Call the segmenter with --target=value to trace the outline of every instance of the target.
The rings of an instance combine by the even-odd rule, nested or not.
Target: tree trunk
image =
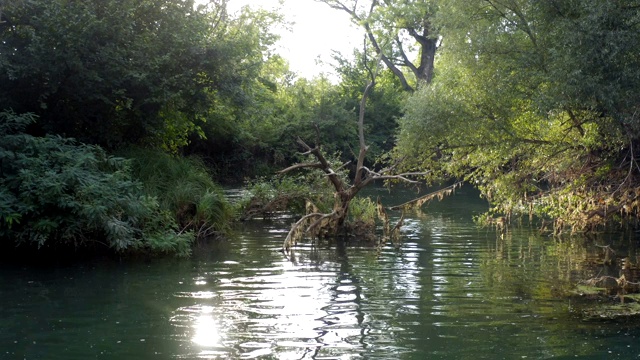
[[[411,92],[415,91],[415,85],[428,84],[433,80],[434,60],[439,40],[431,22],[435,14],[425,9],[420,24],[409,25],[395,29],[397,33],[385,39],[379,39],[371,24],[375,24],[376,15],[373,11],[382,6],[392,8],[396,5],[390,0],[385,0],[381,3],[377,1],[372,1],[368,11],[358,12],[358,0],[316,0],[326,4],[335,9],[348,13],[355,23],[359,24],[365,30],[366,35],[375,51],[386,66],[397,78],[405,91]],[[403,39],[400,30],[404,30],[419,44],[419,55],[416,60],[410,59],[405,50],[408,45]],[[395,42],[396,53],[385,52],[382,45],[390,41]],[[411,84],[402,68],[408,69],[415,78],[417,84]]]

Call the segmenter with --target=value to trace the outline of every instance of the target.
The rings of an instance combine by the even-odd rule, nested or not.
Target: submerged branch
[[[323,221],[327,219],[331,218],[337,214],[337,211],[333,211],[333,212],[326,214],[323,215],[313,223],[306,229],[306,233],[311,233],[319,226],[323,225]]]
[[[283,250],[286,254],[291,247],[295,245],[300,238],[302,237],[303,233],[299,228],[304,225],[308,219],[315,217],[321,217],[326,214],[320,213],[311,213],[304,216],[295,223],[293,223],[291,229],[287,235],[283,243]]]
[[[435,198],[441,200],[446,196],[450,195],[458,188],[464,183],[459,182],[447,187],[412,200],[399,205],[388,208],[391,210],[404,210],[409,209],[418,208],[425,204],[425,203],[429,202]]]
[[[335,210],[330,213],[313,212],[306,215],[301,218],[295,223],[294,222],[284,241],[282,249],[286,254],[305,234],[318,234],[318,231],[328,224],[325,221],[334,217],[339,212]],[[303,229],[312,220],[314,221],[304,229]]]

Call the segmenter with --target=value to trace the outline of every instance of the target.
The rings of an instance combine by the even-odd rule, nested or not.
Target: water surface
[[[375,359],[451,359],[640,358],[639,328],[634,321],[587,321],[575,310],[576,302],[562,295],[562,289],[578,280],[586,272],[581,264],[590,245],[586,242],[553,240],[525,227],[501,237],[492,230],[477,228],[471,217],[487,209],[474,190],[463,188],[453,197],[428,205],[422,214],[409,215],[403,228],[404,241],[399,250],[389,244],[379,251],[360,246],[335,247],[324,244],[300,244],[289,259],[279,251],[291,219],[259,220],[244,223],[236,240],[202,248],[192,259],[171,259],[148,261],[102,261],[54,267],[25,267],[4,265],[0,266],[0,359]],[[406,199],[395,196],[387,202],[400,203]]]

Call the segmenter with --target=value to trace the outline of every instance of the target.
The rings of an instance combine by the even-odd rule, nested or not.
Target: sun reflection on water
[[[221,342],[221,338],[219,329],[213,314],[213,307],[209,306],[204,306],[194,323],[194,334],[192,340],[195,344],[206,347],[212,347],[219,346]]]
[[[371,344],[377,343],[392,346],[397,331],[404,327],[390,321],[393,314],[400,313],[407,314],[416,312],[406,302],[418,297],[420,286],[416,278],[418,256],[412,245],[406,245],[401,257],[394,252],[392,257],[376,262],[375,277],[368,267],[350,266],[331,250],[319,251],[310,246],[296,247],[296,263],[285,259],[268,263],[262,262],[242,263],[227,261],[202,269],[192,278],[191,285],[173,295],[185,305],[177,309],[175,325],[184,327],[186,338],[190,344],[191,355],[200,358],[256,358],[275,356],[281,359],[319,357],[340,358],[371,351]],[[370,302],[369,298],[374,295],[382,298],[382,302]],[[370,252],[358,250],[358,256],[368,256]],[[401,269],[398,274],[392,269]]]

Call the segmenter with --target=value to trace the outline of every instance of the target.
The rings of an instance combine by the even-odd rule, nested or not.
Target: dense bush
[[[90,248],[102,245],[117,250],[157,251],[188,254],[194,237],[193,231],[179,232],[175,217],[161,205],[157,198],[145,194],[141,183],[132,178],[128,160],[110,156],[98,146],[80,144],[73,140],[55,136],[35,137],[24,133],[25,128],[35,121],[35,115],[19,115],[6,111],[0,113],[0,239],[4,245],[45,247],[52,248]]]

